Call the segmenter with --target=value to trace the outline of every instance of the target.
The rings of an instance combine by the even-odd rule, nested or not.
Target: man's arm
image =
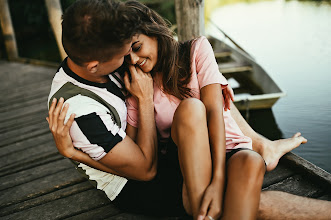
[[[153,83],[150,75],[140,72],[139,73],[135,72],[132,76],[132,81],[128,82],[132,93],[138,100],[141,122],[139,125],[139,131],[137,135],[137,144],[128,136],[119,142],[99,161],[92,160],[88,155],[74,148],[69,134],[69,130],[74,120],[74,116],[73,114],[65,125],[64,123],[64,119],[68,109],[68,106],[64,107],[62,112],[63,99],[60,100],[56,107],[56,102],[53,102],[50,108],[48,121],[57,147],[60,153],[65,156],[86,164],[95,168],[108,172],[130,178],[140,180],[150,180],[155,176],[157,164],[157,140],[154,116],[153,93]],[[129,81],[127,77],[125,81]]]

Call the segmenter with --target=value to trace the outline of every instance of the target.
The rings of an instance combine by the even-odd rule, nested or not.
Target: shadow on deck
[[[113,206],[103,192],[96,189],[76,171],[71,162],[60,155],[54,144],[45,119],[47,115],[47,99],[52,79],[56,68],[38,66],[19,63],[12,63],[0,61],[1,94],[0,107],[0,153],[1,157],[0,164],[0,213],[1,219],[86,219],[157,219],[155,218],[124,213]],[[277,169],[267,174],[263,186],[267,189],[285,191],[299,195],[330,200],[331,199],[330,186],[324,183],[322,185],[319,179],[311,178],[307,175],[282,160]]]

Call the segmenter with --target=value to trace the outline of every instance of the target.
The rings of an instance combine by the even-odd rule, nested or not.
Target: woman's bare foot
[[[295,133],[291,138],[277,140],[275,141],[271,141],[266,139],[264,144],[261,145],[260,152],[259,152],[264,159],[267,165],[267,171],[271,171],[272,170],[276,167],[278,163],[280,158],[285,154],[298,147],[299,145],[307,143],[307,138],[306,140],[303,136],[302,137],[300,132]]]

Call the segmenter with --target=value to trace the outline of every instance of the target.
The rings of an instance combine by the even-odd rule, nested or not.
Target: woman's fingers
[[[205,219],[205,218],[207,215],[208,208],[210,204],[210,200],[208,199],[204,196],[200,207],[200,211],[199,213],[198,220],[201,220]]]
[[[234,101],[234,93],[232,88],[229,84],[227,87],[227,88],[229,95],[232,101]]]
[[[223,97],[224,101],[224,109],[226,112],[229,108],[230,111],[230,99],[227,89],[223,89],[222,92]]]
[[[217,210],[211,206],[209,209],[205,219],[209,220],[213,219],[217,220],[215,219],[219,219],[220,214],[218,210]]]

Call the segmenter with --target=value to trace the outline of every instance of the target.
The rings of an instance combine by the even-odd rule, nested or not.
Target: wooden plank
[[[109,205],[110,202],[103,192],[95,189],[90,190],[86,191],[66,197],[62,197],[58,199],[21,211],[13,214],[2,217],[3,220],[8,219],[22,219],[26,220],[45,219],[62,219],[66,218],[104,206]]]
[[[331,201],[331,189],[329,190],[324,193],[322,194],[324,195],[319,196],[317,199],[329,201]]]
[[[35,160],[27,161],[22,162],[16,166],[15,165],[15,164],[11,166],[7,166],[6,169],[1,170],[0,175],[1,176],[3,176],[29,169],[45,164],[58,160],[64,157],[60,156],[58,152],[50,154],[49,154],[39,155],[39,157],[35,157]]]
[[[214,51],[214,54],[216,59],[221,58],[223,58],[231,56],[231,51],[227,50],[222,50],[224,51]]]
[[[19,128],[15,129],[2,133],[0,133],[0,141],[1,139],[0,147],[8,145],[25,139],[28,139],[34,136],[46,133],[46,132],[50,132],[48,124],[45,118],[43,119],[41,123],[34,124],[30,124],[26,126],[23,126]]]
[[[28,148],[21,152],[10,154],[0,160],[0,173],[1,173],[8,170],[14,169],[19,167],[23,167],[28,164],[33,162],[34,161],[39,161],[45,158],[52,156],[59,155],[57,149],[54,145],[54,143],[49,144],[47,142],[46,144],[38,145],[32,148]]]
[[[1,141],[0,146],[0,147],[12,144],[17,142],[22,141],[25,139],[33,138],[34,137],[40,135],[44,135],[45,133],[49,133],[49,128],[45,126],[44,128],[36,130],[38,129],[25,133],[16,134],[19,135],[16,139],[15,136],[9,137],[11,138],[6,138],[5,140]],[[0,135],[1,139],[4,135]]]
[[[1,193],[0,198],[0,208],[4,207],[29,200],[46,194],[51,193],[63,188],[79,183],[86,181],[86,179],[79,173],[71,169],[69,169],[61,172],[57,172],[57,173],[46,176],[41,179],[37,179],[26,183],[22,185],[20,185],[7,189]]]
[[[30,116],[32,117],[25,117],[17,119],[7,121],[0,124],[0,134],[3,133],[8,132],[28,126],[34,124],[39,124],[45,122],[46,114],[45,115],[44,113],[45,117],[41,117],[41,114],[39,114],[38,117]]]
[[[269,186],[264,189],[265,190],[275,190],[287,192],[296,195],[315,198],[322,194],[326,190],[322,188],[321,189],[320,185],[314,183],[310,181],[302,175],[295,175],[275,184]]]
[[[52,81],[51,80],[57,70],[54,68],[48,68],[37,66],[23,64],[17,63],[5,63],[4,65],[2,61],[0,61],[1,68],[0,73],[0,88],[3,90],[10,90],[15,84],[15,87],[20,87],[30,83],[43,81],[48,80]]]
[[[72,220],[91,219],[107,219],[117,215],[121,213],[122,211],[118,209],[113,205],[110,203],[105,206],[96,208],[97,209],[89,210],[87,211],[71,217],[67,218],[68,220]]]
[[[15,61],[26,64],[38,66],[36,67],[40,66],[43,67],[56,68],[55,71],[60,65],[60,63],[56,62],[49,61],[43,60],[34,59],[30,58],[22,57],[18,57],[20,58],[15,59]]]
[[[60,172],[65,171],[63,170],[71,169],[75,171],[74,166],[68,159],[63,158],[59,159],[59,160],[36,167],[34,167],[30,169],[24,170],[0,177],[0,183],[1,181],[0,190],[4,190],[33,181],[33,180],[40,179],[46,176]]]
[[[0,157],[5,157],[9,155],[10,154],[28,149],[32,147],[35,147],[39,145],[48,143],[49,144],[52,146],[55,146],[53,140],[52,136],[50,132],[46,132],[45,134],[39,135],[31,138],[18,141],[12,144],[7,145],[0,147]]]
[[[87,181],[80,183],[60,189],[51,193],[46,194],[29,200],[14,204],[0,209],[0,216],[4,216],[12,214],[17,212],[21,212],[28,209],[39,206],[46,203],[51,202],[58,199],[63,199],[69,196],[73,195],[89,190],[94,189],[94,187]]]
[[[162,217],[156,216],[158,217],[152,216],[141,215],[135,214],[125,213],[121,213],[121,214],[114,216],[109,217],[104,220],[128,220],[126,219],[135,220],[177,220],[182,219],[184,218],[176,217]]]
[[[11,93],[7,96],[9,97],[3,97],[6,99],[16,99],[14,98],[22,95],[22,92],[25,92],[30,95],[35,93],[35,90],[45,93],[47,92],[46,88],[51,85],[52,81],[52,77],[48,77],[45,79],[43,79],[39,81],[34,81],[18,86],[13,86],[8,89],[9,88],[0,88],[0,92],[10,91]],[[14,82],[11,83],[14,84]],[[1,102],[3,100],[2,98]]]
[[[219,71],[223,74],[228,74],[240,72],[252,71],[252,66],[248,64],[234,61],[235,62],[224,63],[218,64],[219,68]]]
[[[22,89],[20,87],[19,91],[14,91],[18,89],[13,89],[7,90],[8,94],[5,96],[1,98],[0,103],[1,112],[8,110],[6,109],[13,110],[12,109],[8,109],[13,105],[19,105],[17,104],[28,106],[29,103],[28,102],[32,100],[39,100],[41,105],[45,100],[47,100],[48,93],[50,90],[50,81],[48,81],[46,82],[41,83],[41,85],[29,85],[29,87],[26,87]],[[15,106],[12,107],[14,108]]]
[[[289,177],[293,176],[295,173],[295,171],[286,165],[282,159],[281,159],[279,163],[275,169],[269,172],[265,172],[267,173],[265,174],[262,188],[265,188],[271,185],[282,181]]]
[[[301,172],[309,174],[309,175],[317,180],[322,182],[326,185],[331,186],[331,174],[326,171],[308,161],[297,155],[290,152],[285,155],[284,156],[284,160],[286,160],[290,166],[295,166],[298,170],[299,168]]]
[[[29,106],[27,106],[23,109],[13,109],[12,111],[8,112],[4,112],[0,113],[0,123],[2,123],[11,120],[16,120],[23,117],[30,117],[33,115],[41,117],[42,116],[46,116],[48,111],[46,100],[45,98],[45,104],[43,105],[37,104],[39,103]]]

